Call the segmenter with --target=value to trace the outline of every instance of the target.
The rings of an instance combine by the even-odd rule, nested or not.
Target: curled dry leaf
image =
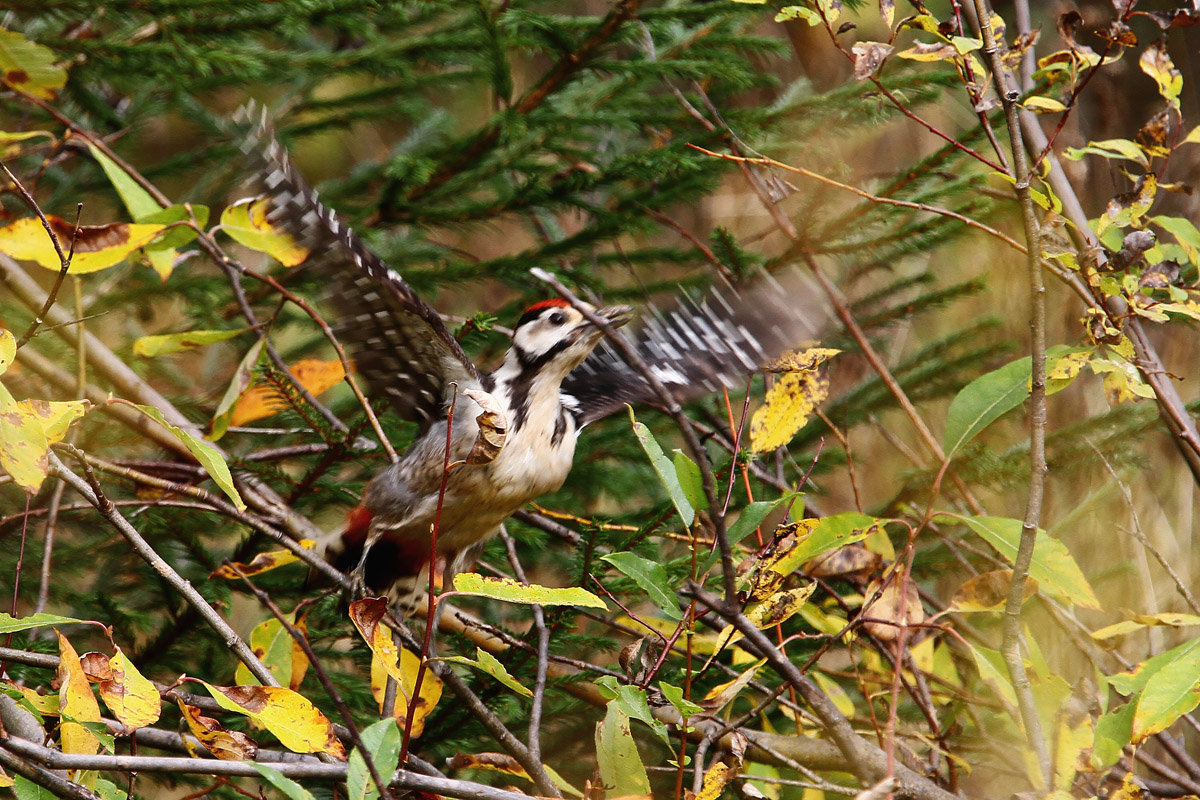
[[[881,557],[862,544],[854,543],[823,554],[805,564],[803,570],[806,574],[819,578],[850,577],[863,576],[876,572],[881,564]]]
[[[298,561],[299,557],[289,550],[282,549],[259,553],[249,562],[235,562],[223,565],[211,573],[210,577],[229,579],[239,579],[239,572],[246,576],[251,576],[263,573]],[[298,543],[306,549],[311,549],[316,546],[314,540],[304,539]]]
[[[950,605],[951,610],[962,612],[969,612],[1002,610],[1011,586],[1012,576],[1012,569],[1002,569],[983,573],[968,580],[955,592]],[[1023,590],[1023,601],[1027,599],[1037,592],[1037,582],[1032,578],[1027,578]]]
[[[854,75],[857,80],[864,80],[877,72],[886,58],[893,50],[892,46],[881,42],[868,41],[855,43],[852,48],[852,52],[855,58],[854,69]]]
[[[474,445],[466,460],[466,464],[475,465],[488,464],[495,460],[505,445],[508,427],[508,421],[501,405],[494,396],[481,390],[465,389],[462,393],[480,406],[481,412],[476,418],[478,431]]]
[[[915,581],[905,577],[901,588],[901,579],[893,574],[880,592],[880,580],[874,580],[865,591],[866,598],[876,598],[869,601],[862,611],[862,617],[869,620],[864,623],[864,629],[873,636],[885,642],[896,641],[903,627],[923,622],[926,617]]]
[[[182,715],[190,731],[209,753],[220,760],[241,761],[254,759],[258,751],[258,745],[244,733],[228,730],[215,719],[203,715],[202,710],[176,699]]]

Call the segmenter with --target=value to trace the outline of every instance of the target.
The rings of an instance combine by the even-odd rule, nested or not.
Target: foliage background
[[[949,218],[876,203],[789,173],[719,161],[688,146],[762,154],[883,195],[945,208],[1021,236],[1009,185],[902,114],[835,49],[821,26],[772,22],[773,8],[747,3],[600,4],[322,3],[30,3],[8,2],[4,24],[51,49],[70,73],[52,108],[109,145],[173,201],[227,205],[244,178],[230,117],[249,97],[264,102],[303,173],[388,262],[443,312],[476,320],[463,332],[469,351],[487,361],[505,348],[501,327],[548,290],[527,275],[530,266],[552,267],[577,289],[616,301],[659,301],[727,274],[790,266],[809,252],[837,281],[864,331],[922,417],[938,434],[950,399],[970,380],[1028,351],[1027,290],[1017,253]],[[1076,628],[1034,599],[1025,618],[1052,675],[1079,689],[1073,702],[1104,706],[1109,694],[1095,681],[1121,666],[1079,639],[1130,609],[1147,613],[1186,609],[1154,553],[1193,584],[1195,484],[1150,402],[1109,405],[1097,376],[1085,375],[1050,401],[1049,484],[1041,525],[1066,543],[1104,603],[1100,611],[1078,610]],[[46,609],[110,623],[139,668],[167,682],[183,672],[230,684],[235,661],[169,587],[67,492],[47,579],[40,572],[39,517],[25,518],[21,491],[0,485],[0,574],[14,577],[25,552],[14,614],[29,613],[41,587]],[[746,481],[760,500],[807,476],[805,506],[814,515],[848,510],[918,521],[927,506],[964,510],[961,488],[947,489],[911,422],[853,340],[835,327],[824,343],[847,351],[831,366],[831,398],[784,452],[758,458],[760,474]],[[636,598],[636,584],[594,561],[596,548],[627,549],[666,564],[673,587],[683,584],[690,561],[668,502],[623,418],[588,429],[569,483],[541,505],[581,517],[576,544],[561,541],[526,519],[509,526],[531,581],[576,586],[593,570],[618,597]],[[79,289],[87,326],[197,424],[206,424],[254,334],[178,356],[140,359],[130,349],[138,335],[243,326],[225,273],[199,253],[179,263],[168,281],[134,263],[84,278]],[[263,478],[320,527],[334,527],[383,458],[309,413],[292,410],[226,439],[232,466]],[[227,557],[243,558],[266,546],[245,529],[208,513],[164,507],[112,475],[103,479],[111,497],[133,502],[125,513],[161,554],[244,632],[265,616],[252,597],[207,575]],[[999,710],[971,711],[988,694],[964,650],[954,650],[955,698],[941,706],[944,745],[964,765],[959,785],[978,793],[1026,781],[1024,764],[985,740],[1014,730]],[[126,218],[117,194],[85,149],[69,139],[4,155],[45,210],[68,218],[79,201],[86,225]],[[1163,104],[1132,52],[1088,81],[1055,146],[1132,136]],[[952,471],[990,515],[1020,518],[1029,481],[1027,421],[1020,411],[1007,415],[957,455]],[[891,60],[881,77],[903,106],[979,152],[990,152],[952,66]],[[921,531],[911,567],[929,613],[945,605],[974,569],[991,569],[994,557],[960,528]],[[554,685],[546,694],[544,758],[578,786],[592,774],[596,711]],[[879,643],[833,646],[820,665],[851,695],[855,724],[878,733],[889,710]],[[366,650],[346,645],[350,631],[333,597],[318,603],[308,633],[354,710],[369,717]],[[189,465],[166,463],[151,442],[93,412],[73,435],[79,449],[188,482],[197,480]],[[549,614],[554,651],[620,674],[616,651],[642,634],[557,610]],[[331,354],[306,315],[250,281],[245,288],[285,362]],[[420,739],[419,753],[430,762],[494,747],[466,709],[446,701]],[[1130,186],[1126,163],[1089,157],[1064,165],[1089,217]],[[1184,400],[1196,402],[1193,323],[1174,321],[1150,333]],[[1086,344],[1078,297],[1052,280],[1048,296],[1051,343]],[[928,747],[920,711],[910,701],[897,707],[911,760],[943,776],[958,770]],[[1166,38],[1183,79],[1181,120],[1196,120],[1195,27]],[[5,130],[64,129],[44,108],[8,92],[1,110]],[[1132,664],[1187,639],[1185,633],[1157,629],[1131,636],[1120,653]],[[301,567],[262,576],[261,585],[286,608],[307,595]],[[862,582],[839,580],[826,587],[818,607],[848,617],[862,600]],[[529,709],[478,675],[469,681],[517,731]],[[524,632],[531,620],[523,607],[463,601],[493,624]],[[950,624],[993,648],[999,639],[998,615],[961,615]],[[353,395],[341,386],[323,399],[357,433],[366,430]],[[873,7],[863,7],[844,43],[888,38]],[[1038,5],[1039,54],[1057,49],[1054,21],[1069,8]],[[44,333],[29,346],[67,369],[76,368],[73,348]],[[1153,213],[1196,219],[1194,195],[1162,192]],[[727,429],[725,404],[715,397],[688,411],[700,425]],[[1197,155],[1181,145],[1160,181],[1194,175]],[[319,300],[321,277],[301,270],[286,277],[290,290]],[[0,323],[19,333],[32,316],[0,295]],[[19,397],[52,394],[25,368],[10,378]],[[295,444],[322,444],[321,451],[275,460],[250,455]],[[1112,6],[1080,3],[1087,29],[1104,28]],[[668,752],[642,731],[645,763],[667,767]],[[668,417],[641,414],[665,443],[679,444]],[[790,725],[786,711],[771,706],[755,724],[774,731]],[[1103,781],[1103,770],[1063,788],[1088,797]],[[786,652],[801,664],[824,642],[799,640]],[[21,635],[15,648],[54,651],[50,637]],[[11,677],[42,685],[45,672],[13,663]],[[537,661],[527,657],[507,664],[520,679],[531,682]],[[1143,47],[1158,34],[1152,20],[1131,20]],[[508,569],[502,541],[484,553],[485,564]],[[662,677],[683,685],[685,662],[672,658]],[[384,415],[384,426],[397,445],[412,433]],[[709,443],[722,488],[729,455]],[[249,267],[269,269],[262,255],[231,248]],[[928,4],[933,17],[949,20],[958,4]],[[46,509],[56,491],[50,481],[30,505]],[[670,794],[675,772],[653,775],[656,789]],[[445,647],[469,654],[474,646],[447,633]],[[27,215],[17,197],[6,194],[5,214]],[[1196,731],[1187,718],[1176,731],[1184,748]],[[759,198],[796,229],[790,240]],[[1195,264],[1184,264],[1181,286],[1196,284]],[[787,797],[800,797],[797,786],[762,785]],[[798,296],[801,314],[827,300]],[[903,553],[906,532],[893,525],[891,541]],[[738,477],[733,509],[748,502]],[[1193,763],[1172,769],[1196,782]],[[719,681],[706,675],[696,697]]]

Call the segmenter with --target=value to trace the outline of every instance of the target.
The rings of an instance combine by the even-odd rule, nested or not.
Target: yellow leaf
[[[226,208],[222,213],[220,221],[221,229],[240,244],[273,257],[286,267],[295,266],[303,262],[309,254],[308,250],[295,241],[291,235],[274,227],[267,219],[270,198],[262,197],[243,199]]]
[[[443,682],[428,669],[423,676],[419,694],[414,700],[414,691],[421,661],[419,656],[396,645],[390,628],[381,621],[386,611],[386,601],[381,598],[366,598],[351,604],[350,617],[372,652],[371,673],[371,690],[382,711],[386,692],[387,677],[391,677],[398,684],[393,715],[402,725],[413,708],[412,736],[418,736],[423,730],[425,717],[431,712],[441,698]]]
[[[763,406],[753,414],[750,429],[751,450],[755,452],[765,452],[784,445],[804,426],[815,409],[827,396],[829,388],[828,378],[818,370],[820,364],[838,351],[825,348],[815,348],[798,354],[790,354],[779,361],[783,366],[771,368],[788,370],[767,393]]]
[[[56,630],[60,653],[60,658],[57,674],[60,685],[59,694],[61,713],[75,721],[62,720],[60,731],[60,743],[64,753],[93,755],[99,752],[100,743],[93,733],[78,722],[99,722],[101,718],[99,706],[91,689],[77,653],[68,640]]]
[[[109,660],[112,678],[99,683],[100,696],[114,716],[124,725],[127,732],[152,724],[158,720],[161,710],[161,701],[158,691],[150,681],[146,679],[117,646],[116,653]]]
[[[29,93],[44,100],[54,99],[57,90],[64,86],[67,78],[66,70],[55,65],[55,53],[48,48],[31,41],[18,32],[0,29],[0,79],[4,84]]]
[[[251,576],[267,572],[286,565],[299,561],[299,557],[289,550],[282,549],[267,551],[257,554],[250,562],[234,562],[230,565],[223,565],[211,573],[210,577],[229,579],[239,579],[240,575]],[[314,540],[304,539],[299,541],[300,546],[311,550],[315,545]]]
[[[15,361],[16,351],[16,340],[12,332],[6,329],[0,328],[0,374],[3,374],[11,364]]]
[[[251,686],[218,687],[201,681],[219,705],[228,710],[243,714],[269,731],[286,747],[294,752],[304,753],[323,752],[342,760],[346,759],[345,751],[328,719],[307,699],[293,690],[279,687]]]
[[[74,254],[71,260],[69,274],[83,274],[98,271],[121,263],[133,252],[151,243],[167,226],[157,224],[115,223],[99,226],[80,226],[77,233],[73,224],[53,215],[46,215],[58,239],[64,254],[68,253],[74,238]],[[16,259],[30,261],[57,272],[61,269],[61,262],[50,238],[37,218],[22,218],[0,229],[0,251]]]
[[[4,386],[0,384],[0,468],[8,472],[17,484],[30,493],[36,492],[44,480],[49,467],[48,454],[50,446],[63,438],[71,422],[83,415],[92,406],[88,400],[64,401],[26,400],[17,402]]]
[[[242,732],[226,730],[217,720],[203,715],[200,709],[186,704],[177,698],[177,702],[183,718],[191,732],[214,757],[221,760],[241,761],[253,759],[258,751],[258,745]]]
[[[273,386],[266,384],[258,384],[245,391],[239,398],[233,409],[229,425],[236,426],[269,416],[288,407],[288,403]],[[305,359],[288,366],[297,382],[314,396],[319,395],[344,380],[345,373],[340,360],[329,360]]]
[[[726,786],[735,775],[737,771],[724,762],[716,761],[705,773],[701,790],[695,797],[695,800],[717,800],[723,792]]]
[[[1167,51],[1165,42],[1160,39],[1145,50],[1139,58],[1139,66],[1143,72],[1152,78],[1157,84],[1160,95],[1174,108],[1179,108],[1180,102],[1179,98],[1183,87],[1183,80],[1181,72],[1176,68]]]

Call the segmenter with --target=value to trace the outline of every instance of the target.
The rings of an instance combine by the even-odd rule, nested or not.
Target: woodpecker
[[[657,399],[647,380],[602,340],[602,331],[564,299],[546,299],[527,308],[513,329],[512,345],[498,368],[488,373],[471,361],[437,312],[360,240],[305,182],[272,132],[266,114],[248,106],[238,116],[250,130],[240,145],[252,163],[250,191],[267,199],[266,223],[287,233],[311,253],[306,266],[327,278],[330,298],[339,315],[333,329],[352,356],[373,397],[384,397],[399,417],[419,423],[419,435],[402,457],[368,482],[362,501],[324,544],[328,558],[343,570],[352,567],[365,586],[411,603],[439,561],[452,573],[462,568],[509,515],[534,498],[560,488],[570,470],[579,433],[588,424],[632,405]],[[822,330],[825,319],[811,286],[792,271],[783,284],[764,272],[747,287],[716,287],[699,301],[684,297],[669,311],[651,310],[630,345],[681,403],[744,381],[749,373]],[[487,419],[504,430],[504,443],[487,463],[471,463],[470,455]],[[629,305],[590,309],[614,328],[627,324],[634,314]],[[430,533],[436,517],[438,522],[436,554]],[[447,460],[456,466],[446,475]]]

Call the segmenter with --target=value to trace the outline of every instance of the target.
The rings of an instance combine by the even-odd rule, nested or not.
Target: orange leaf
[[[237,426],[269,416],[287,407],[287,402],[273,386],[261,383],[252,387],[240,396],[232,412],[230,425]],[[298,383],[316,397],[344,380],[346,374],[339,360],[326,361],[313,359],[304,359],[288,367]]]

